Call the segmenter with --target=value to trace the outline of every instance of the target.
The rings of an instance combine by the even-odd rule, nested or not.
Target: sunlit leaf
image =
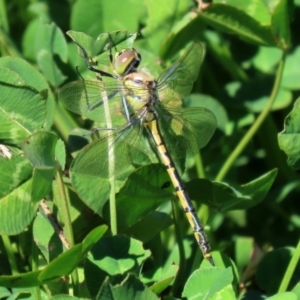
[[[299,128],[300,111],[299,107],[300,101],[299,97],[294,104],[294,107],[290,114],[286,117],[285,122],[285,128],[278,136],[279,147],[287,154],[288,158],[288,163],[292,168],[296,169],[300,169],[300,151],[299,153],[300,145],[300,126]]]

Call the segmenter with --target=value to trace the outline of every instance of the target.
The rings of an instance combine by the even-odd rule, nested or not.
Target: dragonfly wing
[[[112,127],[118,127],[125,124],[127,121],[124,114],[124,108],[121,94],[119,90],[119,82],[110,82],[106,83],[99,81],[87,81],[83,80],[81,81],[72,82],[63,86],[60,91],[58,97],[59,101],[63,103],[66,108],[75,113],[98,122],[100,127],[107,128],[107,115],[109,115],[112,120]],[[106,100],[107,105],[103,105]]]
[[[113,176],[117,178],[125,170],[131,171],[139,165],[146,164],[151,162],[151,157],[148,155],[149,151],[148,146],[145,142],[143,131],[145,130],[138,119],[131,121],[135,123],[120,130],[114,131],[106,136],[88,145],[82,149],[76,157],[71,168],[71,173],[101,178],[107,180]]]
[[[173,90],[168,92],[170,97],[163,96],[165,95],[160,95],[161,101],[172,100],[172,94],[180,98],[187,96],[191,91],[194,83],[197,78],[204,56],[204,46],[200,43],[195,43],[188,48],[188,50],[182,56],[169,67],[163,71],[160,75],[158,79],[159,90],[165,93],[167,93],[163,91],[167,88]]]
[[[217,126],[217,122],[215,117],[212,112],[204,108],[197,107],[185,108],[172,108],[170,107],[166,108],[162,105],[159,105],[157,109],[160,116],[159,121],[160,128],[165,140],[168,149],[170,149],[171,155],[177,158],[181,158],[187,155],[191,155],[197,153],[200,149],[206,145],[212,136]]]
[[[111,132],[108,136],[96,141],[85,147],[80,151],[73,162],[70,170],[71,180],[73,186],[82,200],[92,209],[96,212],[101,215],[103,207],[110,195],[112,179],[114,183],[114,192],[117,192],[126,178],[140,165],[149,164],[151,161],[144,150],[145,144],[142,143],[144,135],[142,131],[146,129],[139,123],[135,123],[137,124],[128,126],[121,130]]]
[[[120,173],[130,166],[130,155],[128,145],[125,140],[130,139],[133,144],[138,135],[137,134],[135,126],[131,126],[121,131],[113,131],[107,135],[107,136],[96,141],[83,148],[76,157],[71,167],[71,171],[77,174],[108,179],[111,177]]]

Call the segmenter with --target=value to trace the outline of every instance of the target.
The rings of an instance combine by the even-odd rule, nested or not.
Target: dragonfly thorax
[[[124,78],[123,84],[126,88],[125,94],[127,94],[127,98],[133,108],[138,110],[145,106],[149,107],[153,105],[156,99],[159,99],[156,95],[157,81],[150,75],[142,71],[136,72],[131,73]]]
[[[116,54],[114,60],[113,67],[115,72],[120,76],[124,76],[128,74],[136,71],[141,61],[141,57],[139,53],[133,48],[131,49],[124,49]]]

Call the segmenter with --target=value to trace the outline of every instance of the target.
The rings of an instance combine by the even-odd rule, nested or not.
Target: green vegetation
[[[8,1],[0,0],[0,171],[0,299],[244,299],[300,299],[299,274],[299,222],[300,218],[298,169],[300,156],[299,128],[300,52],[299,25],[300,1],[277,0],[215,1],[209,5],[201,1],[173,0],[154,1],[128,0],[90,0]],[[92,112],[77,114],[68,111],[58,99],[61,88],[71,81],[97,81],[95,73],[87,69],[80,44],[86,52],[90,64],[114,76],[108,56],[132,45],[142,56],[140,68],[144,68],[156,78],[186,51],[192,43],[201,41],[207,51],[191,94],[182,99],[182,107],[202,112],[200,107],[210,110],[216,117],[218,128],[206,146],[194,156],[174,160],[207,233],[216,267],[212,267],[203,257],[197,245],[164,166],[160,163],[151,143],[142,151],[135,149],[135,165],[119,177],[107,178],[73,173],[78,169],[75,158],[84,156],[82,147],[93,141],[91,149],[101,150],[97,143],[105,134],[106,116],[98,106]],[[115,168],[124,170],[117,163],[126,163],[121,146],[117,150]],[[103,76],[109,94],[118,80]],[[125,123],[122,115],[112,114],[113,124],[121,126]],[[71,94],[68,101],[72,107],[72,95],[76,104],[79,98]],[[103,150],[98,160],[108,159]]]

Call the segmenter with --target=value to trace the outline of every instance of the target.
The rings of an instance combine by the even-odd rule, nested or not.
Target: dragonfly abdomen
[[[190,198],[178,173],[164,141],[163,137],[160,132],[157,119],[154,113],[152,113],[153,118],[151,120],[151,113],[149,113],[148,120],[143,123],[148,129],[155,143],[158,152],[164,165],[165,165],[177,195],[186,214],[188,220],[192,228],[199,247],[202,252],[205,259],[207,259],[214,267],[214,262],[211,253],[211,248],[203,226],[195,211],[195,209]]]

